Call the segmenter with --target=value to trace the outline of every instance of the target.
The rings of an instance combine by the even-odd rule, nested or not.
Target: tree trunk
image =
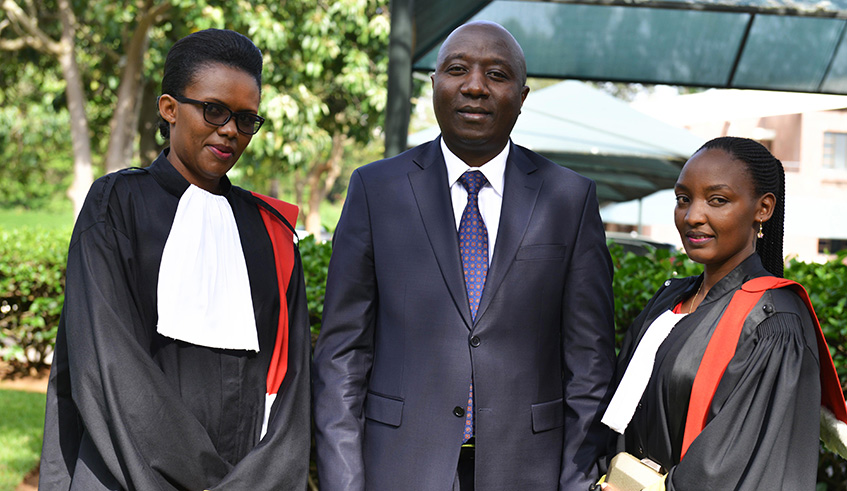
[[[146,166],[156,158],[161,151],[161,147],[158,142],[156,135],[158,132],[158,122],[159,120],[157,102],[159,84],[151,80],[145,80],[143,85],[138,128],[139,138],[139,153],[141,166]]]
[[[278,199],[280,194],[280,183],[279,178],[271,178],[269,184],[268,196]]]
[[[340,174],[344,148],[347,138],[342,133],[334,133],[332,139],[332,144],[329,157],[324,163],[313,166],[307,178],[307,183],[309,190],[308,206],[306,211],[305,224],[306,231],[318,238],[321,230],[319,207],[326,197]]]
[[[71,134],[74,159],[74,178],[68,194],[74,205],[74,218],[78,216],[88,190],[93,182],[93,173],[88,121],[85,109],[86,96],[84,92],[81,74],[76,60],[74,47],[75,19],[69,0],[59,0],[58,6],[62,29],[58,59],[66,82],[66,94],[71,126]]]
[[[144,54],[148,46],[148,33],[151,27],[161,15],[165,11],[170,8],[169,2],[152,8],[152,1],[148,0],[144,3],[146,11],[140,18],[131,39],[126,53],[125,62],[121,76],[116,107],[110,122],[111,133],[105,160],[105,167],[107,172],[112,172],[128,166],[132,161],[135,138],[137,132],[142,94],[142,74]]]
[[[295,196],[295,203],[301,207],[301,213],[305,214],[304,201],[304,197],[306,182],[308,175],[304,175],[304,172],[299,168],[292,171],[292,178]]]

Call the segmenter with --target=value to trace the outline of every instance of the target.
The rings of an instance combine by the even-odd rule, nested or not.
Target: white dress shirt
[[[479,192],[478,197],[479,208],[488,233],[488,261],[490,266],[494,253],[502,206],[504,186],[505,170],[510,148],[509,142],[500,153],[480,167],[471,167],[450,151],[442,137],[440,144],[446,165],[457,232],[461,221],[462,214],[467,204],[468,198],[467,190],[458,180],[467,171],[480,170],[488,181]]]

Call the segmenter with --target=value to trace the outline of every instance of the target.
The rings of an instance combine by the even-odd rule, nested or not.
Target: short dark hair
[[[164,72],[161,84],[161,93],[176,96],[183,96],[184,89],[194,82],[194,78],[199,70],[213,64],[221,64],[242,70],[254,78],[260,91],[262,83],[262,53],[249,38],[235,31],[218,29],[206,29],[191,34],[177,41],[170,49],[165,60]],[[160,118],[159,129],[163,138],[169,139],[169,124]]]
[[[756,195],[761,196],[769,192],[775,196],[776,200],[774,211],[770,219],[763,224],[763,237],[757,239],[756,249],[762,260],[764,267],[774,276],[783,277],[784,267],[783,246],[785,203],[785,177],[782,163],[772,155],[770,151],[760,143],[751,139],[736,137],[719,137],[705,143],[698,152],[705,149],[720,149],[725,151],[735,159],[745,164],[748,173],[752,179]]]

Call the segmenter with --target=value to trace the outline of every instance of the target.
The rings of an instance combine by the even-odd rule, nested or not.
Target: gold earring
[[[764,236],[763,229],[763,223],[760,219],[759,221],[759,230],[757,234],[757,238],[761,240]]]

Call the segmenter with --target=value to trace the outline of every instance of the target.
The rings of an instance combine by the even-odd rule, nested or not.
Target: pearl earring
[[[760,219],[759,221],[759,230],[757,234],[757,238],[761,240],[764,236],[763,229],[763,223]]]

